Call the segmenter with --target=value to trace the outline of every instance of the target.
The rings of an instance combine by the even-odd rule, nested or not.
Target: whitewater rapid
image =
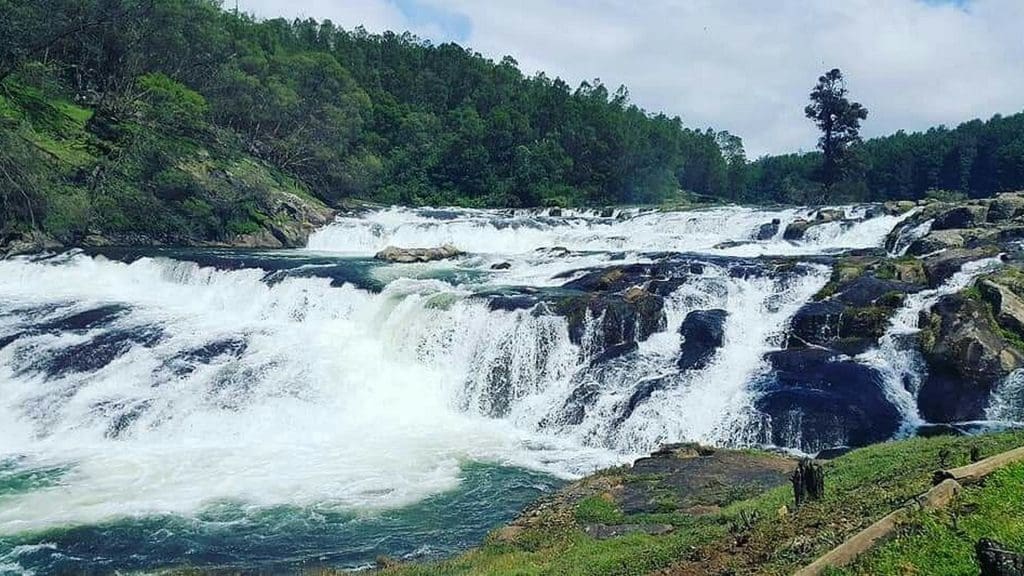
[[[400,508],[455,488],[467,463],[488,462],[536,470],[564,478],[626,461],[667,441],[695,440],[723,445],[750,445],[763,437],[750,383],[767,370],[764,354],[781,348],[790,318],[827,282],[831,270],[821,263],[801,263],[785,274],[742,273],[759,255],[804,256],[880,246],[901,217],[867,213],[868,207],[846,207],[847,220],[816,225],[798,242],[782,238],[787,224],[816,213],[808,209],[759,210],[735,207],[686,212],[563,213],[390,209],[343,217],[311,236],[307,250],[271,254],[159,253],[117,258],[78,252],[0,261],[0,470],[53,472],[53,480],[0,497],[0,537],[51,528],[161,515],[191,516],[218,502],[237,502],[256,509],[281,505],[363,511]],[[490,306],[486,295],[515,288],[533,291],[560,286],[598,266],[652,262],[667,253],[683,253],[697,262],[686,281],[665,298],[666,326],[628,355],[596,366],[589,341],[572,342],[565,318],[534,307],[507,310]],[[678,329],[689,312],[710,309],[727,309],[723,345],[703,369],[681,373],[675,366],[681,340]],[[410,265],[379,264],[371,256],[386,246],[438,246],[447,242],[469,254],[458,260]],[[584,416],[569,419],[567,409],[580,390],[593,390]],[[622,406],[655,379],[648,397],[625,414]],[[776,221],[775,232],[757,240],[761,226]]]

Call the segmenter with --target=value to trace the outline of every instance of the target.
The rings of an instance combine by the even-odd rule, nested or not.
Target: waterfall
[[[362,513],[400,508],[457,488],[466,463],[488,462],[569,478],[649,452],[663,442],[691,440],[723,445],[749,445],[764,442],[753,383],[769,370],[764,355],[782,347],[790,318],[829,280],[828,266],[778,256],[817,255],[878,246],[902,217],[869,214],[864,208],[845,207],[846,220],[817,224],[799,241],[782,238],[788,223],[815,218],[813,210],[727,207],[686,212],[616,211],[612,216],[568,210],[557,216],[529,211],[385,209],[342,218],[311,236],[307,250],[268,253],[204,250],[97,255],[78,252],[0,260],[0,480],[25,476],[41,480],[0,497],[0,537],[59,527],[97,525],[125,518],[196,517],[217,503],[235,502],[255,511],[289,506]],[[559,302],[579,296],[564,285],[610,267],[650,266],[664,317],[664,328],[610,353],[602,337],[610,312],[585,309],[578,335]],[[911,352],[896,344],[923,306],[966,284],[970,266],[938,290],[911,296],[878,349],[861,358],[885,372],[892,399],[913,422]],[[680,367],[681,327],[692,312],[724,310],[722,341],[699,367]],[[451,243],[470,254],[457,260],[397,266],[372,260],[372,255],[387,245],[419,247]],[[769,236],[758,232],[774,220],[778,225]],[[640,334],[639,319],[622,333]]]
[[[927,375],[927,368],[916,343],[915,336],[920,331],[918,324],[920,314],[931,309],[942,297],[958,292],[972,283],[978,276],[1000,264],[1000,257],[992,257],[969,262],[938,287],[907,295],[902,307],[894,314],[886,331],[879,341],[879,345],[859,356],[857,360],[876,368],[882,375],[886,393],[891,402],[899,409],[903,417],[903,432],[908,433],[925,423],[917,410],[917,394]]]

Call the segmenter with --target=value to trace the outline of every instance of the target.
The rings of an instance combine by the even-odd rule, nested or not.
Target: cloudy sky
[[[541,70],[575,84],[584,79],[600,78],[612,88],[625,83],[634,101],[646,109],[681,116],[688,126],[726,129],[743,137],[750,156],[813,148],[816,138],[813,126],[801,115],[805,100],[818,75],[829,67],[842,68],[853,96],[871,111],[862,133],[869,136],[959,122],[968,119],[1024,111],[1024,0],[319,0],[238,0],[241,9],[265,18],[274,16],[328,18],[348,29],[361,24],[371,31],[408,30],[435,42],[454,41],[496,59],[511,54],[526,74]]]

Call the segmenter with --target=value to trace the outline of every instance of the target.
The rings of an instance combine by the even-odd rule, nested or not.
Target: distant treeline
[[[0,0],[0,231],[25,225],[76,227],[145,227],[154,216],[169,229],[202,215],[214,236],[232,221],[237,229],[262,218],[259,197],[211,196],[197,174],[248,157],[331,205],[352,197],[386,203],[494,206],[598,205],[676,201],[696,196],[753,202],[823,201],[816,154],[776,156],[747,161],[740,138],[727,133],[686,127],[680,118],[648,113],[630,102],[626,88],[611,91],[597,79],[575,87],[541,74],[526,78],[510,56],[497,63],[452,43],[434,45],[408,34],[371,34],[312,20],[261,20],[226,10],[213,0]],[[938,189],[980,195],[1024,186],[1024,115],[1015,116],[911,135],[899,134],[857,145],[860,169],[829,190],[835,200],[916,198]]]
[[[998,192],[1024,189],[1024,112],[1008,116],[996,116],[987,121],[973,120],[955,128],[937,127],[921,133],[898,132],[889,136],[867,140],[851,149],[857,160],[852,176],[834,187],[832,193],[838,200],[877,201],[892,199],[920,199],[930,195],[947,195],[951,193],[972,197],[989,196]],[[821,186],[817,180],[822,154],[815,152],[764,157],[746,166],[745,185],[729,191],[729,198],[749,202],[814,202],[821,197]]]

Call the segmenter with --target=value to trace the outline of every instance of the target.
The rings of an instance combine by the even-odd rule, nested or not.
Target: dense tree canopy
[[[729,133],[685,127],[681,118],[649,113],[632,104],[625,87],[612,91],[597,79],[575,87],[541,74],[526,78],[510,56],[497,63],[454,43],[434,45],[410,35],[343,29],[326,20],[260,20],[224,9],[214,0],[0,0],[0,144],[0,230],[32,225],[82,232],[87,228],[186,228],[204,236],[251,228],[266,201],[258,185],[235,186],[235,193],[212,198],[202,174],[234,174],[226,167],[258,162],[278,181],[296,186],[332,205],[355,197],[386,203],[492,206],[594,205],[671,202],[688,194],[751,202],[789,202],[920,197],[938,188],[978,195],[1024,186],[1024,115],[970,122],[956,129],[937,128],[923,134],[903,134],[859,143],[854,129],[840,134],[862,168],[833,179],[822,173],[822,153],[766,157],[748,162],[741,139]]]

